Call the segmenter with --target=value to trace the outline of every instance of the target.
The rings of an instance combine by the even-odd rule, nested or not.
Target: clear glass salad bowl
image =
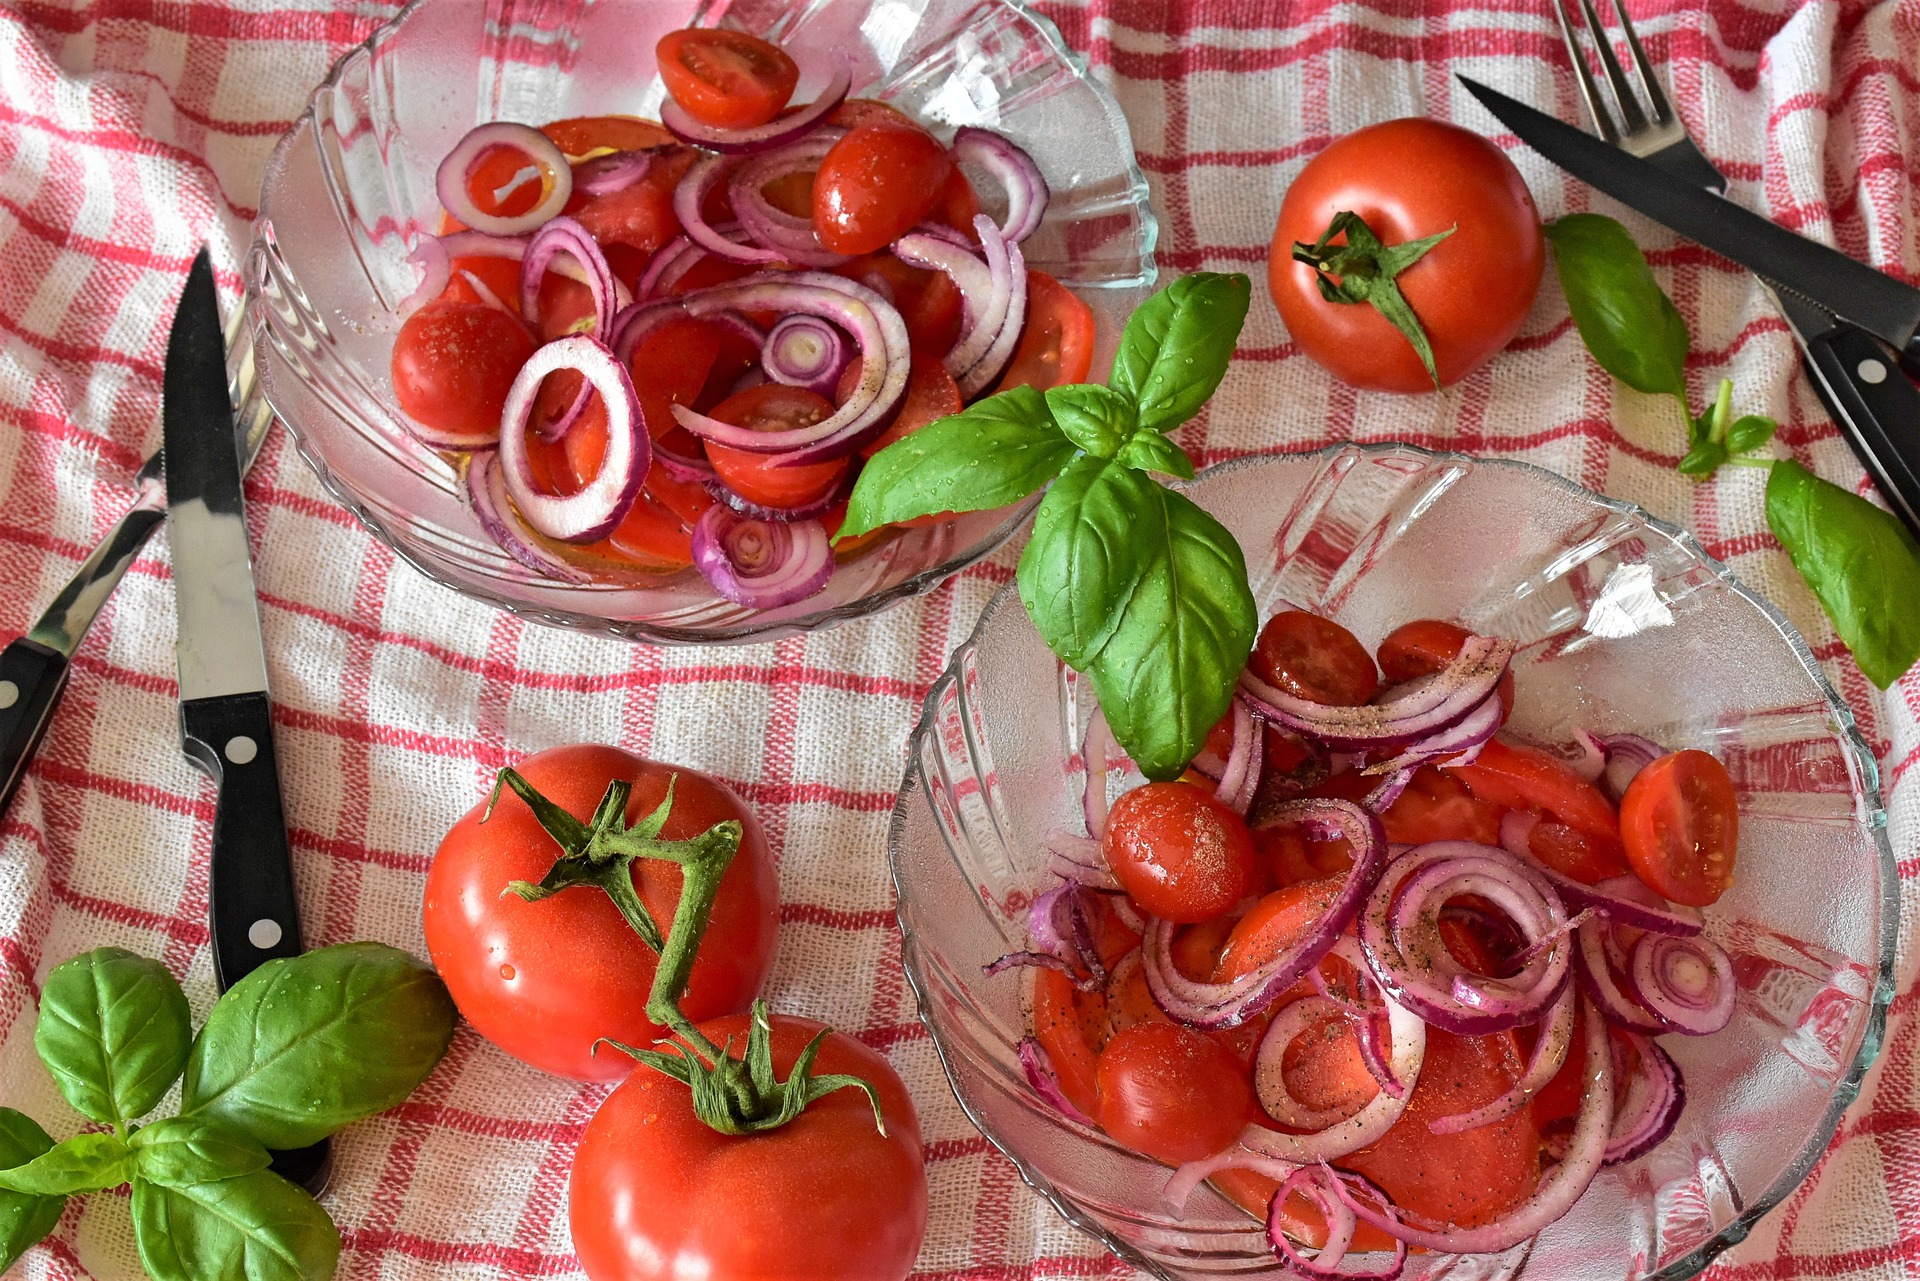
[[[694,570],[583,585],[558,584],[519,565],[489,538],[464,502],[459,464],[416,441],[402,424],[391,390],[388,361],[400,321],[395,309],[418,279],[406,260],[412,233],[439,226],[433,179],[439,161],[473,124],[616,113],[655,117],[662,96],[652,49],[662,34],[680,25],[725,23],[779,40],[802,67],[802,102],[844,63],[859,94],[884,99],[940,131],[972,123],[1003,133],[1033,154],[1054,191],[1045,223],[1024,245],[1030,263],[1077,289],[1096,311],[1096,368],[1106,367],[1124,319],[1153,278],[1156,229],[1124,116],[1047,21],[1013,0],[633,0],[605,3],[504,0],[419,0],[337,64],[269,161],[245,279],[263,392],[328,490],[400,555],[430,577],[474,597],[539,621],[656,642],[758,641],[864,615],[932,586],[990,551],[1023,523],[1032,503],[898,534],[844,558],[823,593],[779,610],[750,610],[718,598]]]
[[[1710,749],[1727,765],[1739,793],[1742,823],[1736,887],[1708,912],[1710,935],[1733,955],[1740,992],[1733,1024],[1711,1038],[1663,1037],[1685,1075],[1689,1102],[1673,1136],[1642,1159],[1606,1169],[1571,1211],[1528,1244],[1493,1256],[1411,1255],[1406,1276],[1613,1281],[1690,1277],[1745,1234],[1810,1171],[1879,1048],[1891,988],[1899,902],[1873,760],[1799,634],[1680,530],[1530,465],[1387,445],[1245,459],[1208,469],[1187,490],[1239,537],[1264,619],[1283,600],[1333,616],[1371,645],[1399,622],[1437,616],[1518,640],[1516,730],[1564,742],[1573,727],[1642,733],[1667,746]],[[1090,690],[1041,643],[1010,586],[997,597],[928,696],[889,833],[906,969],[952,1085],[968,1115],[1066,1217],[1157,1278],[1279,1274],[1260,1225],[1205,1187],[1178,1218],[1160,1201],[1168,1170],[1061,1116],[1028,1087],[1013,1047],[1027,1029],[1020,978],[982,976],[982,965],[1026,944],[1022,908],[1052,882],[1040,843],[1054,829],[1080,833],[1084,770],[1074,753],[1091,712]],[[1141,779],[1112,780],[1113,795]]]

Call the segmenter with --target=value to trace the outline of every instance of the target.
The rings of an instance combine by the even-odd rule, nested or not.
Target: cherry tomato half
[[[797,466],[781,466],[778,455],[758,453],[707,442],[707,455],[720,479],[737,494],[751,502],[773,507],[796,508],[825,497],[840,481],[850,464],[847,458]],[[710,414],[720,422],[764,432],[802,428],[819,422],[834,413],[833,403],[806,389],[769,382],[735,394],[715,407]]]
[[[416,421],[441,432],[497,437],[506,397],[521,367],[534,352],[534,340],[519,320],[487,305],[436,301],[423,306],[404,322],[394,344],[390,370],[399,407]]]
[[[1285,610],[1270,618],[1259,634],[1247,665],[1256,676],[1269,684],[1308,701],[1332,706],[1358,706],[1366,703],[1378,691],[1379,681],[1373,658],[1349,630],[1329,619],[1300,610]]]
[[[1177,923],[1201,922],[1219,916],[1246,894],[1255,873],[1256,857],[1252,839],[1242,818],[1205,790],[1180,782],[1153,782],[1128,791],[1114,803],[1102,841],[1107,861],[1124,888],[1144,912]]]
[[[668,92],[683,109],[703,124],[732,129],[750,128],[772,121],[790,101],[800,73],[792,58],[781,47],[744,32],[713,28],[690,28],[671,31],[656,46],[656,61]]]
[[[1445,621],[1428,619],[1406,623],[1390,632],[1378,648],[1379,669],[1389,682],[1399,683],[1441,670],[1453,660],[1472,633],[1466,629]],[[1502,707],[1502,720],[1511,715],[1515,697],[1515,677],[1510,669],[1502,677],[1496,688]]]
[[[1093,311],[1083,300],[1046,273],[1028,268],[1028,315],[1017,347],[996,391],[1026,385],[1041,390],[1087,380],[1091,369],[1095,330]]]
[[[1738,841],[1737,795],[1724,765],[1706,751],[1684,750],[1656,759],[1637,774],[1621,800],[1621,832],[1634,872],[1651,888],[1671,901],[1701,908],[1715,902],[1732,884]]]
[[[1176,1164],[1213,1155],[1231,1144],[1255,1109],[1251,1086],[1238,1060],[1227,1048],[1200,1032],[1169,1022],[1146,1022],[1116,1033],[1100,1053],[1097,1065],[1098,1109],[1095,1116],[1104,1131],[1119,1142],[1156,1159]]]
[[[921,129],[904,129],[885,124],[867,124],[854,129],[837,142],[821,162],[814,181],[813,225],[823,245],[835,253],[864,254],[883,249],[920,222],[940,201],[953,168],[951,156],[940,142]]]

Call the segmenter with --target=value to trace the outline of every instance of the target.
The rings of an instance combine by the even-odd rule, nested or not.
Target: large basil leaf
[[[270,1171],[262,1170],[228,1179],[171,1188],[140,1178],[133,1180],[132,1213],[140,1259],[154,1281],[326,1281],[333,1276],[341,1245],[338,1231],[323,1209],[303,1190]]]
[[[48,1235],[57,1224],[65,1203],[64,1196],[40,1196],[0,1189],[0,1274],[4,1272],[30,1248]],[[0,1107],[0,1170],[22,1165],[50,1151],[54,1145],[50,1136],[32,1119],[11,1108]]]
[[[1075,452],[1075,446],[1057,429],[1041,392],[1021,386],[981,400],[959,413],[930,423],[875,454],[864,467],[850,497],[846,517],[836,537],[858,536],[888,523],[936,513],[987,510],[1017,502],[1045,486]]]
[[[1162,433],[1173,430],[1193,417],[1213,394],[1224,376],[1249,307],[1251,288],[1247,275],[1201,272],[1182,277],[1141,303],[1128,321],[1119,344],[1108,386],[1137,402],[1139,425]]]
[[[1081,383],[1052,387],[1045,392],[1045,403],[1061,433],[1082,450],[1099,458],[1112,458],[1137,428],[1136,407],[1129,398],[1099,384]]]
[[[184,1067],[191,1038],[188,1004],[178,983],[162,963],[111,946],[84,953],[56,967],[47,978],[33,1043],[64,1097],[84,1115],[98,1122],[121,1124],[144,1115],[156,1106]]]
[[[1068,664],[1082,672],[1119,627],[1129,598],[1146,566],[1136,540],[1136,507],[1144,490],[1158,487],[1146,475],[1119,463],[1082,454],[1066,466],[1037,510],[1032,536],[1017,565],[1017,588],[1033,624],[1050,648]]]
[[[201,1116],[171,1117],[135,1131],[129,1142],[137,1176],[149,1182],[174,1188],[229,1178],[268,1168],[271,1156],[257,1141]]]
[[[38,1196],[62,1196],[91,1192],[119,1186],[132,1178],[132,1162],[127,1143],[112,1133],[83,1133],[53,1146],[50,1150],[20,1165],[0,1171],[0,1188]]]
[[[397,1105],[425,1078],[444,1053],[458,1016],[444,985],[428,967],[409,954],[379,943],[358,941],[266,962],[222,995],[193,1044],[186,1071],[182,1113],[223,1122],[274,1149],[295,1149],[310,1145],[353,1122]]]
[[[1685,409],[1686,391],[1684,364],[1691,340],[1685,321],[1654,278],[1639,247],[1620,223],[1601,214],[1570,214],[1546,225],[1546,233],[1553,246],[1556,269],[1580,336],[1598,363],[1615,377],[1638,391],[1677,396]]]
[[[1888,687],[1920,659],[1920,548],[1894,516],[1850,491],[1821,479],[1793,460],[1787,459],[1773,463],[1766,494],[1766,512],[1771,528],[1819,600],[1864,673],[1882,689]]]

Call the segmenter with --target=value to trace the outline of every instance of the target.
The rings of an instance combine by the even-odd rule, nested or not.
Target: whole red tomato
[[[636,1070],[602,1105],[583,1134],[573,1166],[569,1197],[572,1238],[580,1263],[592,1281],[657,1281],[695,1276],[740,1281],[901,1281],[911,1270],[925,1230],[928,1209],[923,1144],[911,1096],[883,1055],[836,1031],[823,1041],[813,1068],[815,1076],[844,1073],[860,1076],[878,1089],[887,1134],[877,1132],[872,1105],[863,1091],[849,1087],[824,1096],[777,1130],[735,1137],[718,1133],[694,1116],[689,1087],[650,1068]],[[821,1023],[775,1014],[771,1019],[773,1064],[782,1081]],[[749,1026],[745,1015],[708,1020],[699,1029],[717,1043],[743,1045]]]
[[[663,1033],[644,1013],[657,959],[599,888],[573,887],[532,903],[506,891],[511,881],[538,882],[562,852],[523,800],[505,790],[484,824],[485,801],[456,822],[443,840],[429,869],[424,908],[425,936],[434,964],[461,1012],[482,1035],[519,1059],[548,1072],[583,1080],[617,1080],[632,1070],[632,1061],[616,1051],[590,1052],[599,1037],[647,1046]],[[540,752],[515,767],[542,795],[585,822],[614,778],[633,783],[626,819],[633,823],[656,810],[673,781],[673,807],[660,835],[666,840],[690,839],[726,819],[741,822],[742,844],[724,876],[682,1006],[694,1021],[746,1009],[772,966],[778,923],[778,879],[759,822],[735,793],[709,776],[606,746],[578,745]],[[664,932],[680,899],[681,869],[664,860],[642,859],[633,864],[634,886]]]
[[[1397,277],[1398,286],[1429,337],[1440,384],[1453,384],[1510,342],[1530,308],[1545,268],[1545,246],[1537,209],[1519,172],[1501,151],[1476,133],[1437,120],[1409,118],[1375,124],[1338,139],[1307,164],[1285,194],[1270,250],[1268,274],[1271,293],[1289,333],[1306,353],[1335,376],[1357,387],[1409,393],[1430,390],[1435,386],[1408,339],[1371,304],[1330,302],[1322,298],[1313,268],[1290,257],[1294,243],[1315,244],[1338,213],[1352,210],[1389,247],[1458,228]]]

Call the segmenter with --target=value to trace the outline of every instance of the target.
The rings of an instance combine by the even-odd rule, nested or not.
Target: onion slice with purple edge
[[[1383,1090],[1396,1098],[1405,1099],[1411,1090],[1411,1083],[1396,1076],[1392,1064],[1391,1039],[1385,994],[1369,967],[1356,939],[1343,935],[1328,955],[1342,960],[1354,971],[1357,981],[1371,993],[1371,999],[1360,993],[1350,994],[1340,991],[1329,981],[1323,964],[1309,971],[1308,977],[1317,991],[1338,1004],[1355,1028],[1356,1040],[1364,1065]]]
[[[796,466],[843,457],[880,434],[906,389],[911,347],[901,314],[870,288],[823,272],[761,274],[735,283],[694,292],[680,299],[689,314],[700,318],[721,312],[770,310],[820,315],[851,333],[859,344],[862,366],[859,384],[832,415],[809,427],[767,432],[728,425],[677,404],[672,409],[679,423],[697,436],[750,452],[782,455],[779,464]]]
[[[768,183],[790,174],[815,170],[846,131],[838,128],[822,128],[797,143],[753,157],[740,166],[729,182],[729,199],[742,229],[755,243],[777,250],[794,263],[819,267],[833,267],[851,261],[851,256],[828,250],[820,241],[811,218],[791,214],[773,205],[763,190]]]
[[[953,282],[961,295],[962,324],[954,345],[943,358],[943,366],[956,380],[984,356],[1004,323],[1011,298],[1011,281],[1004,244],[995,231],[994,243],[1000,246],[997,255],[983,261],[971,248],[931,235],[916,232],[902,237],[892,246],[895,256],[909,265],[945,273]],[[982,215],[976,224],[991,227],[991,221]]]
[[[1100,841],[1056,831],[1042,843],[1048,854],[1049,870],[1064,879],[1096,889],[1115,891],[1122,887],[1107,864]]]
[[[683,233],[657,250],[636,283],[635,290],[636,301],[645,302],[664,292],[708,253]],[[722,223],[712,229],[725,238],[741,227],[736,223]]]
[[[1341,1006],[1327,996],[1300,996],[1275,1012],[1257,1047],[1253,1071],[1256,1098],[1266,1114],[1285,1126],[1308,1131],[1321,1130],[1345,1120],[1347,1114],[1337,1108],[1314,1108],[1292,1095],[1283,1072],[1285,1054],[1296,1038],[1328,1020],[1347,1021]]]
[[[1498,697],[1491,695],[1457,724],[1407,745],[1393,758],[1362,767],[1363,774],[1374,775],[1413,770],[1426,763],[1446,758],[1448,764],[1458,765],[1471,763],[1500,727],[1503,713]]]
[[[1502,817],[1500,831],[1502,846],[1522,859],[1530,871],[1553,886],[1569,909],[1592,909],[1619,925],[1683,937],[1701,934],[1705,917],[1694,907],[1668,903],[1631,873],[1615,877],[1590,885],[1577,881],[1533,858],[1528,841],[1538,817],[1513,811]]]
[[[770,609],[792,604],[824,589],[835,568],[831,547],[823,526],[816,520],[781,522],[756,520],[739,515],[718,502],[704,512],[692,530],[692,554],[696,568],[720,596],[749,608]]]
[[[1341,888],[1321,917],[1288,948],[1257,968],[1225,983],[1190,980],[1179,971],[1172,958],[1173,925],[1163,920],[1150,918],[1143,942],[1147,984],[1156,1002],[1173,1020],[1204,1031],[1235,1027],[1267,1009],[1331,950],[1368,895],[1385,862],[1386,836],[1378,818],[1354,803],[1337,799],[1311,798],[1284,803],[1273,810],[1272,822],[1295,823],[1321,834],[1346,838],[1354,852],[1354,861]]]
[[[781,522],[816,519],[846,499],[856,481],[857,469],[849,468],[826,494],[802,505],[790,508],[775,507],[754,502],[738,494],[716,475],[703,481],[703,486],[715,500],[726,505],[739,515],[757,520]]]
[[[592,576],[543,546],[522,528],[509,503],[497,454],[489,451],[473,453],[467,462],[466,497],[483,529],[513,559],[546,577],[561,581],[581,583],[592,581]]]
[[[772,381],[805,389],[831,400],[840,377],[849,361],[846,345],[838,329],[825,319],[812,315],[796,314],[784,317],[768,331],[761,353],[762,367]]]
[[[1264,737],[1261,726],[1242,698],[1234,697],[1231,706],[1233,743],[1216,777],[1216,799],[1242,816],[1246,814],[1257,791],[1264,753]]]
[[[1041,223],[1050,199],[1050,190],[1037,165],[1027,152],[1003,136],[981,128],[966,125],[957,130],[950,147],[956,162],[974,164],[988,172],[1005,190],[1008,206],[1007,222],[998,229],[1007,241],[1017,243],[1027,238]]]
[[[1638,1058],[1634,1072],[1627,1082],[1619,1106],[1613,1110],[1603,1162],[1608,1166],[1634,1160],[1661,1144],[1672,1132],[1686,1104],[1684,1081],[1676,1064],[1663,1048],[1643,1035],[1626,1034]],[[1621,1071],[1620,1054],[1613,1057],[1616,1072]]]
[[[584,272],[594,305],[592,333],[603,342],[608,341],[617,307],[615,283],[611,269],[597,242],[584,226],[571,217],[555,216],[543,225],[528,244],[522,262],[520,303],[523,317],[531,324],[538,323],[539,294],[544,275],[554,261],[564,255],[578,264]]]
[[[1673,1031],[1688,1035],[1709,1035],[1726,1027],[1734,1011],[1736,990],[1731,962],[1724,950],[1703,937],[1683,938],[1648,931],[1633,945],[1628,973],[1634,995],[1648,1011],[1668,1024]]]
[[[619,151],[585,160],[574,167],[574,188],[587,196],[602,196],[626,190],[646,176],[658,154],[671,148],[676,144],[664,144],[656,147],[627,151]]]
[[[972,400],[1001,376],[1010,361],[1026,320],[1028,285],[1024,256],[1018,245],[1004,240],[983,214],[975,220],[984,244],[988,245],[989,265],[992,270],[996,251],[989,242],[997,242],[1005,263],[1003,270],[1007,297],[1003,316],[984,353],[962,373],[954,376],[962,399]],[[996,299],[1002,286],[996,285]]]
[[[1606,754],[1606,766],[1600,778],[1601,789],[1617,804],[1641,769],[1667,753],[1665,748],[1640,735],[1626,733],[1601,736],[1598,741]]]
[[[548,537],[571,542],[593,541],[611,532],[630,509],[641,488],[651,461],[651,441],[642,426],[639,401],[626,367],[597,339],[575,334],[540,346],[517,374],[504,404],[499,451],[506,490],[530,527]],[[541,492],[531,469],[525,430],[541,383],[547,375],[562,369],[576,370],[601,396],[608,423],[608,442],[599,473],[574,494],[559,497]]]
[[[1643,1033],[1660,1033],[1666,1030],[1664,1023],[1644,1007],[1627,989],[1627,981],[1611,963],[1606,955],[1605,934],[1612,928],[1605,919],[1590,919],[1575,932],[1574,970],[1581,987],[1610,1023],[1625,1030]]]
[[[685,233],[693,243],[710,253],[730,261],[763,266],[785,261],[785,255],[774,249],[730,240],[705,221],[703,207],[710,193],[723,181],[728,179],[737,161],[726,154],[702,157],[690,168],[675,188],[672,200],[674,212]]]
[[[1090,1127],[1096,1123],[1075,1106],[1065,1095],[1044,1049],[1035,1038],[1025,1037],[1018,1043],[1017,1054],[1029,1084],[1046,1102],[1069,1119]]]
[[[1565,1214],[1590,1185],[1605,1157],[1612,1117],[1612,1055],[1604,1021],[1596,1009],[1582,1001],[1586,1051],[1584,1070],[1586,1087],[1566,1157],[1543,1175],[1533,1194],[1505,1217],[1480,1227],[1427,1230],[1404,1223],[1395,1216],[1354,1197],[1342,1184],[1335,1188],[1361,1220],[1409,1245],[1449,1253],[1497,1253],[1525,1241]]]
[[[660,123],[682,141],[728,155],[740,155],[764,151],[801,138],[817,127],[841,105],[851,88],[851,74],[844,68],[834,74],[813,101],[806,107],[762,125],[749,128],[729,128],[707,125],[696,120],[670,96],[663,101],[659,113]]]
[[[1545,1017],[1526,1069],[1506,1092],[1485,1104],[1466,1112],[1437,1118],[1428,1124],[1434,1134],[1452,1134],[1482,1127],[1505,1119],[1521,1111],[1558,1073],[1564,1064],[1573,1038],[1578,1010],[1578,986],[1566,983]]]
[[[574,174],[564,154],[544,133],[525,125],[508,122],[492,122],[470,129],[441,162],[436,173],[436,193],[446,212],[472,230],[499,235],[518,235],[533,231],[561,212],[572,194]],[[510,216],[484,213],[474,202],[467,187],[471,173],[487,152],[502,147],[521,152],[541,174],[543,197],[527,212]]]
[[[450,255],[440,239],[431,235],[421,236],[408,255],[406,260],[420,271],[420,278],[414,290],[399,302],[397,310],[403,314],[410,314],[440,296],[450,284],[452,271]]]
[[[1282,1182],[1270,1202],[1266,1224],[1267,1239],[1276,1256],[1296,1275],[1314,1279],[1326,1278],[1341,1281],[1397,1281],[1403,1274],[1408,1254],[1406,1243],[1395,1240],[1393,1256],[1383,1267],[1367,1270],[1340,1269],[1340,1263],[1347,1261],[1358,1219],[1338,1185],[1343,1188],[1360,1187],[1365,1195],[1376,1198],[1387,1214],[1394,1212],[1390,1201],[1382,1191],[1362,1176],[1319,1164],[1299,1169]],[[1326,1221],[1328,1233],[1325,1244],[1309,1259],[1286,1233],[1283,1215],[1288,1197],[1298,1194],[1313,1205]]]
[[[1194,1191],[1204,1182],[1223,1171],[1237,1169],[1247,1170],[1281,1182],[1302,1167],[1297,1163],[1259,1155],[1235,1146],[1211,1156],[1182,1164],[1177,1167],[1162,1190],[1161,1203],[1177,1217],[1181,1216]]]
[[[1310,736],[1338,751],[1400,747],[1455,726],[1477,709],[1494,691],[1516,648],[1512,641],[1497,637],[1469,636],[1446,669],[1389,688],[1378,702],[1357,707],[1327,706],[1299,698],[1263,682],[1249,671],[1241,672],[1240,688],[1251,700],[1255,711],[1284,727]]]

